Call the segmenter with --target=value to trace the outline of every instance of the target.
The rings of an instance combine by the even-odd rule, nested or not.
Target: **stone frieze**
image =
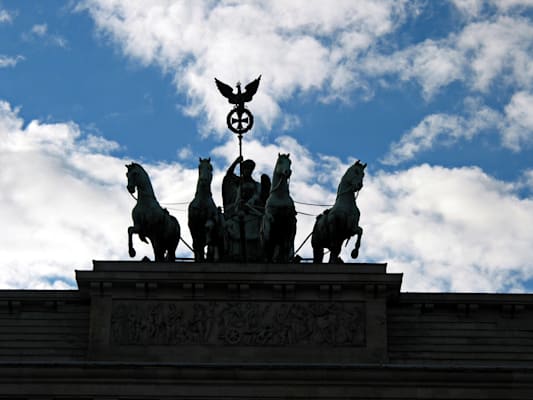
[[[216,345],[239,346],[281,346],[296,345],[329,346],[363,346],[365,342],[365,309],[363,303],[351,302],[253,302],[149,301],[122,300],[113,302],[111,321],[111,343],[118,345]]]

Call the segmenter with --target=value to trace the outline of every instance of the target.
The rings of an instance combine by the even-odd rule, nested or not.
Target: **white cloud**
[[[78,9],[88,10],[95,21],[100,32],[118,44],[126,55],[145,64],[155,64],[173,75],[178,89],[187,94],[191,103],[184,109],[191,115],[197,116],[204,110],[211,128],[224,131],[224,117],[228,106],[218,94],[211,80],[215,76],[233,85],[238,80],[250,80],[263,73],[262,86],[254,105],[264,126],[270,128],[280,114],[279,103],[299,92],[318,92],[323,99],[343,98],[343,94],[356,88],[362,91],[364,99],[370,91],[366,78],[397,74],[402,81],[416,81],[420,83],[424,96],[429,99],[440,89],[455,81],[461,81],[475,91],[486,92],[495,81],[529,87],[533,81],[533,23],[519,14],[504,14],[530,3],[525,1],[493,2],[497,10],[484,19],[470,21],[444,38],[436,40],[428,39],[391,53],[383,52],[384,48],[397,48],[397,44],[388,41],[388,35],[400,26],[408,13],[417,18],[420,9],[407,2],[366,1],[338,1],[333,8],[323,1],[211,2],[154,1],[148,6],[144,2],[117,0],[86,0]],[[455,1],[457,8],[474,16],[481,12],[487,2]],[[390,46],[376,46],[382,40]]]
[[[24,57],[20,55],[13,57],[8,56],[0,54],[0,68],[12,67],[16,66],[19,62],[24,60]]]
[[[516,186],[492,178],[476,167],[453,169],[423,165],[389,175],[381,171],[367,183],[359,199],[363,213],[361,224],[366,228],[362,256],[389,262],[390,270],[404,273],[404,289],[411,290],[494,291],[525,290],[520,281],[533,277],[533,266],[531,262],[533,233],[529,227],[533,220],[533,200],[520,198],[514,194]]]
[[[178,150],[177,155],[180,160],[185,160],[191,158],[193,155],[192,151],[190,146],[186,146]]]
[[[5,9],[0,9],[0,24],[5,23],[11,23],[15,15],[14,13],[10,12]]]
[[[524,8],[533,7],[533,0],[491,0],[491,3],[500,9],[506,11],[516,7],[520,8]]]
[[[468,98],[465,102],[465,106],[466,114],[463,116],[443,113],[428,115],[416,126],[401,137],[399,141],[391,144],[390,150],[381,162],[391,165],[396,165],[414,158],[421,152],[431,149],[437,144],[451,145],[460,140],[470,140],[475,136],[491,129],[498,129],[503,122],[503,117],[496,111],[486,106],[481,105],[478,100]]]
[[[398,75],[401,81],[415,81],[419,83],[424,97],[428,100],[443,88],[454,82],[460,81],[470,90],[475,93],[487,94],[495,84],[513,88],[530,88],[533,83],[533,23],[528,19],[518,16],[499,15],[493,18],[468,23],[458,32],[453,32],[443,39],[436,40],[428,39],[390,54],[372,52],[363,60],[362,67],[369,76]]]
[[[404,17],[405,1],[336,1],[334,6],[321,0],[307,1],[234,2],[230,1],[215,2],[155,1],[150,2],[114,0],[86,0],[78,9],[88,10],[102,34],[117,43],[126,55],[145,64],[154,64],[173,75],[177,89],[186,94],[190,102],[183,111],[194,116],[205,115],[208,122],[206,132],[213,129],[221,133],[226,131],[224,123],[229,104],[218,94],[212,80],[215,76],[232,85],[239,81],[248,82],[263,73],[261,87],[253,103],[259,125],[270,129],[280,116],[280,103],[301,92],[319,92],[326,98],[342,97],[342,93],[354,87],[364,87],[366,83],[353,73],[357,58],[379,39],[394,30]]]
[[[502,132],[503,138],[503,144],[510,149],[517,151],[525,144],[527,145],[533,143],[533,115],[531,111],[533,108],[533,94],[526,92],[519,92],[514,94],[510,102],[505,108],[506,123]]]
[[[75,123],[47,124],[32,120],[26,125],[7,102],[0,103],[0,184],[4,188],[0,194],[0,218],[4,228],[0,234],[0,252],[2,256],[2,275],[0,279],[0,287],[49,288],[73,284],[74,269],[91,268],[91,259],[128,259],[126,229],[131,223],[130,213],[135,201],[126,192],[125,160],[106,154],[118,145],[101,138],[83,134]],[[139,257],[150,254],[150,248],[137,242]],[[157,176],[159,171],[165,170],[166,166],[147,166],[148,170]],[[175,187],[162,179],[154,179],[154,186]],[[171,177],[184,172],[179,171],[172,174],[168,171],[165,176]],[[178,217],[184,227],[183,215]]]
[[[477,16],[480,14],[484,4],[487,3],[483,0],[452,0],[452,4],[463,14],[468,17],[472,17]]]
[[[24,40],[31,41],[39,40],[43,44],[57,46],[65,49],[68,45],[68,41],[62,36],[57,34],[49,33],[48,27],[49,26],[45,23],[33,25],[29,32],[23,33],[22,37]]]
[[[460,140],[469,140],[478,135],[491,131],[497,131],[501,137],[502,146],[514,151],[519,151],[533,143],[533,117],[530,111],[533,107],[533,95],[528,92],[522,91],[514,94],[502,113],[481,104],[479,99],[469,98],[465,100],[464,115],[448,114],[443,113],[428,115],[418,124],[402,136],[399,141],[391,144],[389,151],[382,161],[384,164],[395,165],[413,159],[420,153],[433,148],[437,145],[451,145]]]
[[[363,60],[363,68],[369,76],[379,76],[397,73],[402,81],[417,81],[420,85],[425,98],[429,99],[441,88],[456,80],[462,79],[466,56],[456,49],[445,45],[440,41],[428,39],[421,43],[396,52],[392,54],[373,54]]]
[[[518,17],[501,16],[494,21],[486,21],[474,23],[466,27],[457,38],[457,49],[467,56],[465,65],[468,69],[469,75],[472,79],[473,88],[482,92],[486,92],[495,81],[508,85],[518,85],[518,87],[531,87],[533,80],[533,23],[529,20]]]
[[[48,30],[47,24],[37,24],[32,27],[31,32],[35,34],[37,36],[45,36]]]
[[[8,103],[0,102],[0,203],[2,271],[0,286],[6,288],[62,288],[73,284],[73,269],[90,268],[91,259],[128,259],[126,228],[131,224],[130,213],[135,201],[127,194],[124,163],[130,162],[107,153],[117,146],[101,138],[89,138],[74,122],[49,124],[36,121],[24,122]],[[391,174],[368,167],[365,185],[358,199],[364,233],[359,261],[389,261],[389,271],[405,272],[403,290],[504,291],[524,291],[522,282],[532,278],[533,238],[533,201],[516,196],[519,184],[496,180],[477,168],[451,169],[424,165]],[[256,140],[245,140],[246,153],[257,161],[256,178],[263,172],[271,174],[278,152],[290,152],[294,164],[290,186],[293,199],[304,203],[333,204],[339,178],[352,160],[345,162],[331,156],[313,154],[292,138],[283,135],[273,144],[264,145]],[[184,204],[193,199],[197,174],[196,168],[187,168],[177,163],[146,165],[158,198],[179,219],[185,239],[190,243]],[[231,141],[212,150],[215,174],[212,186],[215,202],[221,204],[220,187],[225,168],[237,156],[235,143]],[[298,232],[295,245],[299,246],[312,229],[315,217],[306,215],[320,213],[326,206],[314,207],[298,203]],[[139,260],[144,255],[151,256],[151,249],[134,238]],[[309,241],[300,253],[304,257],[312,256]],[[180,243],[178,255],[190,257],[190,252]],[[342,255],[347,261],[353,241]]]
[[[218,2],[197,1],[193,2],[159,0],[150,3],[120,0],[86,0],[77,9],[89,11],[101,34],[118,45],[127,56],[144,64],[156,65],[173,76],[177,89],[188,96],[188,104],[181,109],[188,115],[207,118],[201,126],[202,134],[226,132],[225,117],[230,105],[218,93],[212,80],[215,76],[232,85],[238,80],[248,82],[263,72],[261,87],[251,107],[256,117],[258,131],[271,131],[276,122],[283,133],[299,125],[299,115],[282,116],[280,103],[296,95],[315,96],[322,101],[351,101],[356,98],[365,100],[373,96],[374,86],[378,81],[386,86],[416,82],[420,85],[422,96],[428,101],[454,82],[460,82],[467,91],[467,96],[480,98],[481,103],[493,95],[492,90],[502,87],[516,94],[506,110],[481,106],[469,114],[444,112],[426,116],[419,124],[392,146],[386,162],[396,164],[442,143],[452,144],[463,138],[469,139],[482,132],[500,130],[503,145],[518,151],[529,135],[513,118],[522,92],[530,93],[533,88],[533,21],[521,14],[532,2],[519,0],[497,1],[457,0],[452,3],[468,18],[457,23],[456,28],[443,38],[429,39],[401,48],[392,35],[407,17],[417,18],[425,8],[409,2],[365,1],[338,1],[333,8],[324,1]]]
[[[506,13],[512,11],[519,9],[526,9],[529,7],[533,7],[533,0],[452,0],[452,2],[458,10],[468,18],[474,18],[479,17],[486,8],[491,7],[495,7],[500,12]]]

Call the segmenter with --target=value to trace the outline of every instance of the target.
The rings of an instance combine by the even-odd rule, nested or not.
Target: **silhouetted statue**
[[[223,220],[220,209],[217,208],[213,200],[211,190],[211,183],[213,175],[213,168],[209,158],[205,159],[200,158],[198,169],[199,174],[195,196],[188,208],[188,224],[191,234],[193,242],[194,258],[196,262],[204,261],[205,257],[208,261],[219,261],[223,252]],[[207,244],[207,257],[204,249]]]
[[[252,178],[252,174],[255,167],[255,162],[251,160],[242,161],[242,156],[239,156],[228,169],[223,181],[222,192],[227,235],[227,255],[230,260],[240,260],[242,256],[240,222],[244,224],[244,236],[246,248],[247,260],[256,261],[262,259],[259,236],[260,224],[263,216],[265,203],[268,190]],[[262,176],[261,180],[267,186],[270,182],[269,176]],[[240,162],[241,176],[237,176],[234,171]]]
[[[129,253],[130,257],[134,257],[136,253],[132,244],[132,235],[137,233],[143,242],[148,243],[147,238],[150,239],[153,248],[155,261],[175,261],[175,254],[180,238],[180,226],[176,218],[169,214],[167,210],[161,207],[156,198],[148,175],[141,165],[136,163],[132,163],[127,166],[128,191],[132,194],[137,190],[137,203],[132,211],[133,226],[128,227],[128,239]]]
[[[265,207],[265,212],[262,222],[261,236],[265,258],[267,262],[276,262],[287,263],[293,257],[294,249],[294,241],[296,230],[296,212],[294,203],[289,193],[289,186],[288,181],[291,175],[291,161],[288,154],[279,154],[274,170],[270,192]]]
[[[354,192],[358,191],[363,187],[364,170],[367,165],[356,161],[344,174],[338,187],[336,200],[334,206],[318,216],[314,226],[312,235],[313,259],[315,263],[322,263],[325,248],[330,249],[329,263],[343,263],[339,256],[342,244],[344,240],[348,240],[354,235],[358,235],[355,247],[350,254],[353,259],[357,258],[363,231],[359,224],[360,213],[356,204]]]

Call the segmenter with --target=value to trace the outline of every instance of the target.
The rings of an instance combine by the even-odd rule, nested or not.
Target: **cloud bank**
[[[89,12],[101,37],[115,44],[127,57],[146,65],[154,65],[173,77],[176,89],[188,97],[182,112],[205,119],[206,133],[222,135],[227,106],[211,81],[216,76],[228,83],[255,78],[268,65],[269,74],[253,103],[261,130],[289,129],[299,123],[297,115],[281,117],[282,102],[304,95],[325,102],[369,99],[377,87],[392,88],[415,83],[423,100],[431,104],[449,85],[458,84],[466,96],[457,100],[462,112],[444,110],[425,116],[393,144],[382,160],[390,164],[404,163],[433,148],[497,131],[504,147],[517,152],[532,144],[533,126],[529,111],[533,105],[533,24],[524,12],[532,7],[531,1],[453,1],[460,20],[453,30],[445,35],[399,45],[393,36],[403,24],[424,10],[424,3],[401,1],[337,1],[334,7],[323,1],[262,2],[196,1],[85,0],[76,9]],[[404,272],[404,291],[524,291],[523,283],[531,279],[533,200],[522,195],[524,188],[533,189],[531,170],[516,182],[498,180],[474,166],[460,168],[420,165],[391,173],[369,166],[363,190],[358,199],[364,233],[359,261],[389,262],[389,271]],[[113,155],[120,144],[83,132],[74,121],[53,124],[22,120],[18,110],[3,100],[0,105],[0,185],[0,219],[5,227],[0,234],[0,249],[5,263],[0,286],[8,288],[72,288],[74,268],[90,268],[90,259],[127,259],[126,231],[134,202],[125,190],[125,163],[132,161]],[[257,160],[257,173],[271,173],[278,152],[290,152],[294,164],[290,190],[299,207],[297,247],[313,228],[314,216],[324,209],[299,203],[333,204],[338,179],[353,160],[341,160],[328,154],[315,154],[289,136],[274,136],[272,143],[246,142],[248,156]],[[158,197],[179,220],[186,240],[190,242],[184,204],[193,198],[197,171],[178,162],[146,165]],[[234,143],[226,142],[210,151],[216,167],[213,188],[216,203],[221,204],[220,187],[224,170],[234,157]],[[487,104],[487,99],[497,89],[506,94],[495,104]],[[136,242],[138,259],[151,253],[149,247]],[[177,154],[184,159],[208,154],[195,155],[187,146]],[[32,35],[48,35],[47,25],[37,25]],[[14,66],[18,60],[3,56],[4,66]],[[308,258],[312,253],[308,242],[300,254]],[[177,256],[190,256],[190,252],[181,244]],[[351,244],[342,254],[347,260]]]
[[[125,55],[146,65],[155,65],[173,76],[177,89],[186,94],[189,102],[183,111],[192,116],[205,116],[206,131],[221,134],[227,130],[224,124],[227,106],[213,84],[214,76],[232,85],[239,80],[251,80],[264,73],[260,91],[254,99],[254,109],[262,127],[269,131],[277,121],[282,126],[295,120],[293,115],[281,121],[280,103],[300,93],[319,93],[322,99],[346,98],[347,93],[356,88],[363,92],[368,90],[366,82],[358,77],[355,68],[358,58],[383,37],[391,33],[404,17],[407,1],[336,1],[334,8],[326,2],[318,0],[236,2],[232,1],[172,1],[160,0],[151,2],[111,0],[87,0],[77,8],[88,11],[94,20],[100,34],[118,45]]]
[[[439,40],[428,39],[391,54],[378,54],[367,59],[365,67],[369,74],[398,77],[401,82],[416,82],[420,87],[423,96],[427,102],[452,83],[460,83],[466,92],[468,97],[456,101],[465,103],[466,114],[456,113],[440,113],[427,116],[410,130],[404,133],[400,140],[392,144],[389,152],[383,159],[385,163],[396,165],[415,158],[418,154],[437,145],[454,143],[460,140],[470,140],[476,135],[494,131],[500,135],[502,146],[515,152],[531,147],[533,140],[533,130],[526,109],[532,105],[533,87],[533,23],[530,18],[524,17],[521,12],[533,5],[530,1],[485,2],[479,1],[456,1],[459,10],[469,17],[459,32],[453,32]],[[499,97],[504,97],[493,106],[488,107],[487,102],[494,103]],[[476,107],[472,109],[472,98],[476,99]]]
[[[91,14],[100,35],[118,46],[125,55],[146,65],[155,65],[173,76],[177,90],[187,96],[188,102],[182,109],[188,115],[205,119],[201,124],[204,134],[225,132],[224,119],[227,107],[223,98],[217,94],[211,79],[216,76],[231,85],[243,78],[250,80],[264,72],[262,88],[254,102],[260,130],[287,130],[300,123],[297,115],[281,115],[282,102],[301,95],[320,101],[354,101],[370,99],[377,87],[392,88],[414,83],[419,87],[422,98],[430,104],[449,85],[460,84],[467,97],[457,99],[457,105],[475,98],[481,115],[444,111],[426,116],[391,145],[390,151],[382,158],[385,163],[398,164],[415,158],[421,153],[437,146],[468,140],[482,133],[500,133],[502,147],[519,152],[533,143],[533,131],[529,123],[517,118],[529,106],[533,88],[533,23],[527,14],[533,7],[530,0],[456,0],[446,4],[457,17],[448,35],[400,45],[395,35],[407,21],[415,21],[433,5],[422,2],[368,0],[360,1],[337,1],[334,8],[324,1],[249,1],[152,1],[148,7],[145,2],[118,0],[86,0],[77,8]],[[488,105],[496,90],[508,93],[498,104]]]
[[[0,105],[0,202],[0,218],[4,228],[0,231],[0,250],[3,262],[0,288],[74,288],[73,269],[91,268],[91,259],[128,259],[126,229],[130,224],[130,212],[134,205],[126,190],[125,163],[130,161],[112,155],[118,144],[85,133],[73,122],[51,124],[35,121],[25,123],[9,103],[2,101]],[[389,262],[389,271],[405,272],[403,291],[524,291],[523,282],[533,277],[530,261],[533,257],[533,232],[529,228],[533,223],[533,201],[518,196],[519,189],[531,182],[530,173],[519,182],[504,182],[489,176],[477,167],[450,168],[422,165],[393,173],[369,169],[358,201],[364,233],[359,261]],[[343,172],[353,160],[343,160],[327,155],[313,154],[291,137],[281,136],[272,144],[266,146],[257,141],[247,142],[248,153],[257,161],[256,172],[271,174],[278,152],[290,152],[294,167],[290,187],[294,200],[307,203],[333,204],[337,186]],[[184,204],[193,199],[197,171],[176,163],[145,166],[151,177],[158,198],[179,220],[186,240],[190,242]],[[210,151],[215,165],[215,176],[212,185],[216,204],[221,204],[220,187],[225,169],[234,156],[234,145],[229,142]],[[298,204],[298,230],[296,246],[311,232],[315,216],[325,208]],[[137,260],[151,253],[150,247],[140,243],[136,237]],[[304,257],[311,257],[311,248],[308,242],[299,253]],[[180,243],[178,256],[190,257],[191,253]],[[347,261],[354,240],[341,254]]]

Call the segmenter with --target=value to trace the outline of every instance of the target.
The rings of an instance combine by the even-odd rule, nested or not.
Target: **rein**
[[[138,201],[138,197],[135,197],[134,194],[128,191],[128,192],[133,199],[137,201]],[[153,199],[157,201],[157,200],[154,195]]]
[[[352,190],[350,189],[346,189],[348,190],[342,191],[342,192],[337,195],[339,196],[344,195],[344,194],[352,192]],[[360,189],[353,193],[355,193],[355,200],[357,200],[359,194],[361,189]]]
[[[270,193],[272,193],[278,190],[283,180],[281,179],[280,178],[277,184],[277,185],[272,188],[271,187]],[[289,185],[290,181],[290,178],[286,178],[287,185]]]

